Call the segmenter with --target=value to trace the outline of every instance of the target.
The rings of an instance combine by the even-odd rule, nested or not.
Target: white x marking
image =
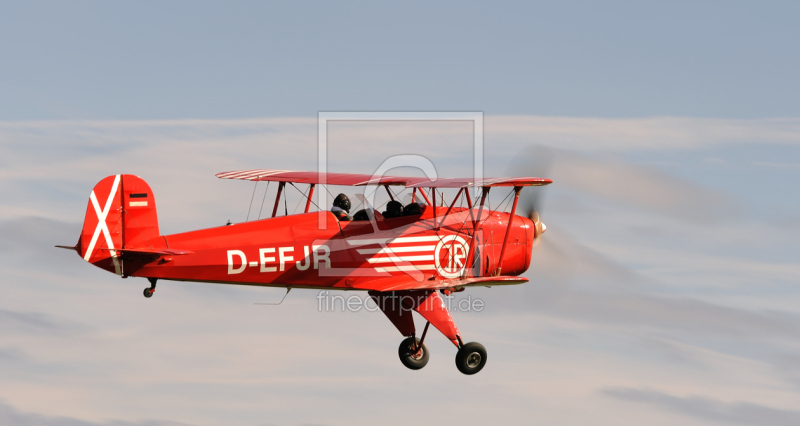
[[[85,261],[89,261],[101,231],[103,233],[113,261],[116,273],[120,275],[120,266],[116,256],[113,243],[107,226],[106,219],[114,199],[119,185],[120,175],[116,175],[112,188],[106,202],[105,208],[101,210],[96,196],[93,190],[90,196],[90,199],[98,219],[98,223],[84,257]]]

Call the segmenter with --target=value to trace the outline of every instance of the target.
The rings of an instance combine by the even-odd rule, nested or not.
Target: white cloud
[[[516,140],[524,138],[531,143],[551,145],[567,149],[586,151],[689,149],[695,149],[724,144],[745,144],[760,142],[797,145],[800,141],[800,118],[740,119],[715,119],[676,117],[633,118],[629,119],[517,116],[487,117],[486,130],[493,140],[501,141],[509,139]]]
[[[86,194],[96,181],[107,175],[123,172],[139,174],[153,185],[163,211],[179,212],[189,209],[199,216],[196,223],[210,224],[213,218],[232,216],[232,210],[225,213],[208,204],[227,205],[242,199],[251,187],[227,182],[214,182],[213,173],[244,168],[276,168],[315,169],[317,120],[306,118],[280,118],[276,119],[140,121],[33,121],[0,123],[0,189],[4,193],[2,217],[7,219],[32,215],[54,218],[64,217],[52,207],[55,196]],[[796,119],[768,120],[721,120],[677,118],[617,119],[487,116],[486,121],[486,172],[497,174],[522,149],[536,143],[559,148],[586,152],[628,149],[660,149],[693,148],[722,143],[768,142],[800,143],[800,125]],[[472,136],[470,123],[458,122],[417,123],[384,122],[376,123],[332,123],[329,130],[329,170],[370,172],[388,156],[403,153],[421,153],[430,157],[443,175],[470,174]],[[717,193],[688,185],[686,180],[620,162],[595,162],[573,155],[556,169],[563,184],[604,196],[646,204],[653,208],[686,215],[707,216],[715,211],[693,211],[698,200],[719,197]],[[83,202],[69,205],[73,213],[81,211]]]
[[[91,187],[105,175],[123,172],[141,175],[154,187],[163,232],[170,233],[243,220],[253,184],[215,179],[214,172],[248,168],[314,169],[316,162],[316,119],[24,122],[0,123],[0,261],[1,291],[0,397],[8,403],[0,411],[27,419],[29,413],[44,424],[60,416],[104,425],[107,419],[171,419],[200,424],[276,422],[338,422],[356,412],[356,424],[382,421],[400,405],[418,407],[419,415],[430,421],[515,422],[529,418],[529,410],[569,423],[641,424],[635,418],[602,417],[610,408],[647,417],[654,405],[665,411],[664,424],[686,419],[672,402],[633,403],[636,398],[598,394],[597,389],[638,389],[656,380],[665,395],[699,395],[710,400],[743,401],[789,415],[797,395],[796,379],[782,373],[788,363],[775,361],[777,354],[797,353],[798,313],[788,301],[797,294],[778,284],[798,277],[796,265],[769,259],[768,250],[789,250],[795,240],[789,228],[770,223],[748,223],[746,234],[727,208],[731,195],[692,180],[619,159],[628,150],[686,150],[755,142],[796,145],[800,138],[799,120],[615,119],[487,116],[487,170],[505,170],[508,160],[535,141],[548,146],[556,153],[544,216],[550,230],[535,253],[528,286],[469,290],[487,301],[486,312],[455,315],[467,339],[486,343],[491,359],[486,371],[474,377],[460,377],[453,367],[454,348],[438,335],[431,337],[432,361],[423,371],[409,374],[394,357],[400,335],[381,315],[318,313],[311,292],[293,292],[282,307],[252,306],[252,302],[279,299],[281,290],[185,283],[163,283],[153,300],[141,297],[144,280],[121,280],[52,245],[75,243]],[[350,123],[331,126],[330,170],[369,172],[388,156],[400,153],[427,153],[444,175],[469,173],[471,130],[462,123],[380,123],[365,125]],[[452,392],[455,385],[464,396],[449,403],[449,410],[430,409],[429,402]],[[711,409],[727,415],[745,414],[733,402]],[[717,418],[693,416],[688,423],[701,424]],[[769,284],[783,293],[766,294]]]
[[[187,424],[178,422],[149,420],[140,422],[130,422],[117,420],[93,422],[80,419],[60,416],[48,416],[36,413],[26,412],[22,412],[7,404],[0,400],[0,424],[20,426],[181,426]]]
[[[800,420],[800,411],[775,408],[767,406],[745,402],[726,403],[710,398],[697,396],[679,397],[652,390],[642,389],[616,388],[603,389],[603,393],[608,396],[629,401],[648,404],[688,416],[731,424],[767,424],[776,426],[789,425],[796,425]]]

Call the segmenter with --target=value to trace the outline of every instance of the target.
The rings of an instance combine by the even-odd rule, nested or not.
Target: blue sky
[[[7,4],[0,20],[0,308],[0,423],[49,425],[170,424],[406,424],[408,413],[436,423],[523,423],[534,417],[549,424],[752,424],[797,425],[800,419],[799,305],[800,132],[797,5],[789,2],[631,2],[390,4],[146,2],[52,3]],[[455,371],[453,346],[439,335],[430,338],[431,363],[420,372],[407,371],[395,357],[401,336],[381,314],[317,312],[316,292],[295,290],[280,308],[252,304],[280,299],[281,290],[191,283],[161,283],[153,299],[142,298],[143,279],[119,279],[52,245],[75,243],[92,186],[106,175],[133,172],[149,182],[158,201],[161,231],[173,233],[245,220],[253,185],[214,178],[216,172],[253,168],[315,169],[318,111],[481,111],[485,113],[486,175],[525,173],[545,151],[553,159],[547,174],[556,182],[544,189],[545,241],[535,249],[528,285],[464,292],[486,301],[486,311],[453,314],[462,333],[486,346],[491,359],[482,373],[468,378]],[[418,154],[430,159],[442,176],[470,175],[472,131],[464,122],[331,124],[329,170],[369,173],[394,154]]]
[[[10,119],[61,118],[227,118],[315,115],[318,110],[479,110],[491,114],[518,114],[623,117],[663,115],[746,118],[796,116],[800,66],[795,19],[799,6],[794,2],[577,2],[557,3],[527,2],[490,4],[485,2],[376,4],[372,2],[236,2],[228,5],[206,2],[85,2],[77,4],[27,2],[7,5],[1,20],[0,37],[5,66],[0,71],[0,88],[4,99],[0,116]]]

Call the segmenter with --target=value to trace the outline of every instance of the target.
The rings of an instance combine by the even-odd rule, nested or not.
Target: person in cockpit
[[[354,219],[349,215],[349,211],[352,206],[349,199],[345,194],[341,193],[334,199],[333,206],[330,211],[335,215],[338,220],[343,221],[351,221]]]
[[[384,218],[392,218],[401,217],[403,214],[403,205],[397,201],[393,200],[388,202],[386,210],[383,213]]]
[[[404,207],[403,212],[403,216],[407,216],[420,215],[422,214],[423,210],[422,206],[419,203],[413,202]]]

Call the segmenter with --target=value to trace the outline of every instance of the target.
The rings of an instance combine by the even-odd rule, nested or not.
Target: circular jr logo
[[[449,235],[442,238],[437,245],[435,249],[435,265],[439,274],[446,278],[455,278],[461,275],[466,266],[466,262],[469,251],[469,245],[462,237],[455,235]]]

